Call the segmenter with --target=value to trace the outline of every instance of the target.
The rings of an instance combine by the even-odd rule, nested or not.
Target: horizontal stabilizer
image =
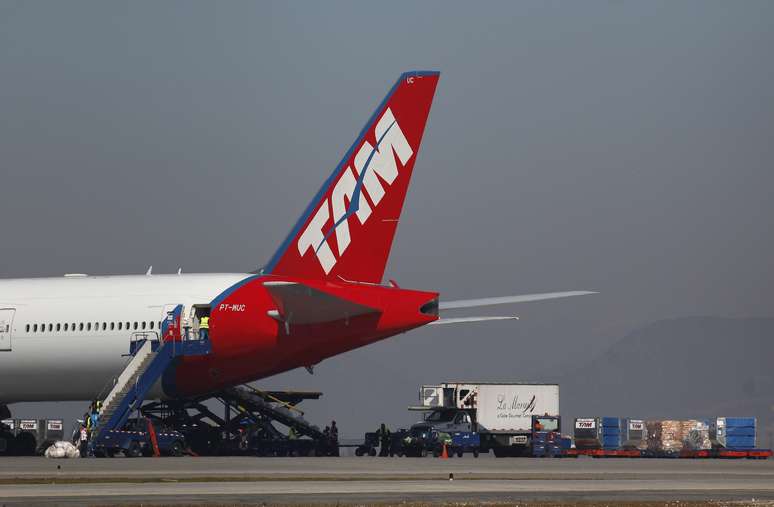
[[[439,306],[439,310],[449,310],[453,309],[466,308],[490,306],[505,304],[528,302],[577,296],[593,294],[598,293],[593,291],[568,291],[562,292],[545,293],[522,295],[461,300],[440,302]]]
[[[506,320],[519,320],[519,316],[483,316],[479,317],[473,317],[451,318],[442,318],[435,321],[428,323],[431,325],[456,324],[463,323],[479,322],[483,321]]]
[[[381,313],[378,309],[359,304],[327,293],[300,283],[281,281],[267,281],[263,284],[277,305],[277,310],[270,311],[269,315],[279,321],[289,324],[311,324],[331,322],[339,320],[344,320],[361,315]]]

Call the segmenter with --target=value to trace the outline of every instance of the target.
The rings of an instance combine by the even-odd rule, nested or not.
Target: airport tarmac
[[[455,458],[449,459],[363,458],[168,458],[53,460],[41,458],[0,458],[0,504],[54,504],[91,505],[198,503],[225,504],[278,503],[392,503],[415,501],[436,503],[482,501],[592,501],[669,500],[774,502],[774,461],[741,460],[571,459],[533,459]]]

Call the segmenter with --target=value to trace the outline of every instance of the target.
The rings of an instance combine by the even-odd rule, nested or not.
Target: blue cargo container
[[[756,427],[756,418],[752,417],[727,417],[723,419],[725,419],[727,427]]]
[[[728,436],[726,439],[726,448],[733,449],[751,449],[756,447],[756,441],[755,437],[741,436]]]
[[[726,437],[756,437],[756,431],[755,427],[740,427],[726,426]]]
[[[719,446],[729,449],[751,449],[756,447],[756,419],[752,417],[720,417],[715,420],[714,429],[714,436],[716,441]]]
[[[617,417],[600,417],[600,438],[603,449],[614,450],[621,448],[621,419]]]

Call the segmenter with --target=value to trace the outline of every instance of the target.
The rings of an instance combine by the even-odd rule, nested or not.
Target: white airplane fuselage
[[[226,289],[250,275],[244,274],[184,274],[180,275],[141,275],[96,277],[88,276],[0,280],[0,332],[7,326],[0,342],[0,405],[23,401],[91,400],[119,373],[126,362],[132,333],[158,332],[159,323],[169,308],[182,303],[187,309],[196,304],[208,304]]]

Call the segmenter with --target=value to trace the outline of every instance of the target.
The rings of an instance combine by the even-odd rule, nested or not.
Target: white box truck
[[[420,393],[421,406],[410,409],[426,411],[423,423],[438,431],[449,433],[460,432],[478,432],[481,440],[481,452],[493,451],[497,457],[530,455],[532,451],[532,434],[536,422],[543,431],[560,431],[559,406],[559,384],[472,382],[448,382],[440,384],[422,386]],[[547,416],[544,420],[537,421],[532,417]]]

